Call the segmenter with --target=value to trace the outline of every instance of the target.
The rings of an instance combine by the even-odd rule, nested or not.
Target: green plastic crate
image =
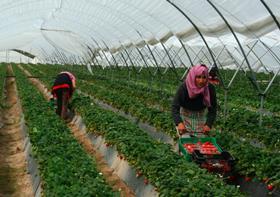
[[[203,143],[207,142],[211,142],[217,149],[220,152],[222,152],[222,148],[217,144],[216,139],[217,138],[211,137],[191,137],[187,138],[180,138],[178,142],[179,147],[179,151],[183,154],[187,161],[191,161],[191,154],[185,149],[183,145],[187,143],[191,144],[195,144],[199,142]]]

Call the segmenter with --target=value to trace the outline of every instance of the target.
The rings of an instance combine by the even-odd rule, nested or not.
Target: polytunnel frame
[[[216,61],[213,55],[212,51],[209,46],[203,35],[198,27],[185,12],[181,9],[174,3],[169,0],[165,0],[170,4],[176,9],[190,22],[201,38],[205,45],[210,55],[213,62],[214,67],[216,64],[217,66]],[[219,72],[219,70],[217,70],[219,77],[222,78]],[[224,87],[223,80],[221,80],[222,84],[223,88]]]
[[[110,50],[107,44],[106,45],[106,41],[105,43],[103,39],[102,41],[107,50],[111,55],[115,64],[117,68],[119,67],[114,55]]]
[[[65,55],[58,53],[58,55],[60,58],[58,59],[62,59],[64,62],[66,57],[65,56]],[[276,18],[274,18],[275,22],[277,22]],[[209,4],[211,2],[208,0]],[[279,28],[279,23],[277,23],[278,25]],[[265,3],[263,1],[260,2]],[[180,38],[179,40],[181,41]],[[182,44],[182,46],[183,46],[183,45]],[[138,49],[138,48],[137,47],[137,49]],[[211,53],[210,52],[210,54],[211,54]],[[243,55],[244,55],[244,54],[243,53]]]
[[[140,50],[142,54],[144,54],[143,56],[147,57],[147,58],[151,63],[152,66],[156,68],[156,70],[153,74],[152,72],[152,76],[155,76],[157,73],[158,71],[160,75],[161,73],[160,74],[159,69],[157,61],[154,57],[154,56],[149,49],[150,47],[148,45],[144,45],[146,46],[143,46]],[[151,61],[150,54],[152,55],[152,60],[154,61]],[[146,50],[144,49],[148,49],[148,51]]]
[[[248,60],[246,55],[245,54],[244,50],[240,42],[232,28],[226,19],[216,6],[209,0],[206,1],[215,9],[215,10],[225,23],[231,32],[235,39],[240,49],[242,54],[244,57],[248,67],[250,69],[252,77],[252,79],[250,80],[256,88],[258,92],[261,97],[261,108],[263,108],[263,99],[264,99],[259,86],[257,82],[256,83],[256,78],[254,73]],[[225,89],[225,99],[224,101],[226,109],[227,107],[227,95],[228,91],[229,90]],[[262,120],[261,122],[262,117],[261,119],[260,117],[259,124],[261,127]],[[260,116],[261,114],[261,118],[263,112],[261,110]],[[226,114],[224,114],[225,116],[226,118]]]
[[[55,48],[57,47],[53,45],[56,45],[52,43],[52,44],[48,41],[50,40],[45,39]],[[85,24],[79,23],[79,25],[83,26],[88,28]],[[98,34],[99,34],[99,36],[103,37],[98,33],[99,32],[94,31]],[[72,31],[71,32],[75,33],[75,34],[80,36],[80,35]],[[114,27],[114,30],[115,28],[118,32],[118,28]],[[71,19],[67,19],[69,21],[73,21]],[[122,33],[123,35],[123,32],[119,31],[121,35]],[[125,21],[121,20],[122,21],[125,23],[127,23]],[[41,26],[46,22],[44,21]],[[108,8],[111,10],[113,9]],[[63,19],[66,20],[66,18]],[[43,30],[43,28],[40,29]],[[90,27],[89,29],[91,30]],[[60,48],[59,45],[58,47]],[[101,55],[100,57],[102,57]],[[106,22],[107,24],[107,21]]]
[[[62,59],[64,63],[66,60],[65,59],[60,57],[59,59]],[[105,57],[106,58],[109,65],[110,65],[109,61],[108,60],[106,54]],[[139,24],[141,26],[145,29],[146,29],[143,25]],[[127,21],[121,20],[122,21],[125,23],[127,23]],[[113,10],[109,7],[106,7],[111,10]],[[153,54],[151,50],[150,51],[153,57]],[[79,24],[83,26],[85,25],[81,24]],[[136,32],[137,30],[133,28]],[[52,46],[55,48],[56,48],[56,46]],[[164,23],[159,22],[162,24]],[[120,32],[121,34],[123,33],[121,32]],[[151,32],[150,32],[151,34],[153,33]],[[132,20],[134,19],[129,19]],[[141,53],[140,55],[142,56]],[[100,57],[102,57],[101,55]],[[80,62],[82,62],[81,60]],[[149,46],[148,47],[149,49]]]
[[[153,74],[150,70],[150,67],[147,62],[144,56],[142,51],[137,47],[133,48],[140,54],[140,56],[147,68],[147,70],[149,74],[152,77],[149,79],[152,79],[152,80],[149,80],[149,86],[151,86],[151,81],[153,80],[153,78],[157,73],[158,71],[160,74],[160,78],[162,75],[159,70],[159,68],[157,62],[157,61],[154,56],[153,52],[151,52],[151,50],[149,46],[148,46],[146,42],[145,41],[146,45],[143,47],[142,48],[142,49],[147,46],[147,47],[149,50],[149,51],[154,59],[156,66],[156,70]],[[143,66],[141,66],[141,69],[137,72],[140,73],[143,68]],[[134,58],[135,62],[137,59],[138,58]],[[132,50],[131,52],[133,52]]]
[[[271,86],[278,73],[280,72],[280,67],[279,69],[275,74],[273,78],[274,79],[271,79],[269,84],[264,92],[262,92],[256,80],[256,78],[252,78],[254,79],[250,80],[252,83],[255,82],[254,84],[258,91],[260,98],[260,113],[259,126],[262,126],[262,120],[264,112],[263,108],[264,104],[264,98],[268,90]],[[217,12],[223,19],[230,29],[237,41],[243,55],[245,55],[245,53],[239,41],[231,27],[228,23],[224,17],[215,5],[209,0],[206,1],[217,11]],[[280,25],[272,11],[266,3],[262,0],[260,0],[261,2],[267,10],[276,24],[279,30],[280,30]],[[273,51],[272,51],[261,41],[264,46],[271,52],[269,53],[273,53],[274,55],[272,55],[280,65],[280,59],[274,53]],[[252,69],[246,56],[244,56],[247,63],[253,75]],[[253,47],[252,50],[253,52]],[[277,60],[278,58],[278,62]],[[254,75],[252,76],[254,77]]]
[[[186,66],[183,61],[180,55],[181,50],[183,50],[182,46],[181,49],[180,47],[178,51],[175,51],[175,49],[173,49],[174,45],[170,47],[169,50],[173,57],[173,59],[175,59],[176,60],[177,58],[180,63],[180,66],[179,67],[183,66],[183,68],[186,68]]]
[[[229,29],[234,37],[237,43],[246,62],[248,67],[251,72],[252,78],[248,77],[251,82],[258,92],[261,97],[261,104],[260,109],[261,109],[259,126],[260,125],[261,127],[262,121],[264,96],[260,89],[259,85],[256,81],[255,75],[252,69],[242,46],[240,42],[232,28],[221,12],[219,10],[210,0],[206,0],[214,9],[217,13],[222,19]],[[182,14],[187,18],[187,20],[191,23],[202,39],[205,45],[208,50],[213,61],[214,66],[216,66],[217,65],[211,50],[208,45],[204,37],[199,29],[195,24],[188,16],[185,12],[184,12],[174,3],[169,0],[165,0],[169,3],[174,7]],[[273,13],[267,5],[263,0],[260,1],[264,4],[264,5],[277,25],[280,31],[280,26],[276,18],[273,14]],[[227,90],[223,82],[223,80],[221,80],[225,93],[225,102],[226,104],[227,96]],[[220,74],[218,69],[218,74],[221,79],[222,79]]]
[[[278,28],[279,32],[280,30],[280,24],[277,19],[273,12],[267,4],[262,0],[260,0],[261,2],[267,10],[276,24]],[[280,64],[280,58],[272,51],[271,50],[267,45],[266,47],[266,44],[261,41],[264,46],[268,49],[271,54],[272,52],[272,55],[279,64]],[[275,74],[273,78],[270,82],[268,86],[264,92],[265,95],[266,93],[272,84],[274,80],[280,71],[280,67],[277,72]]]
[[[139,52],[141,57],[142,57],[142,55],[140,51],[139,51],[137,47],[136,47],[138,51]],[[144,60],[144,62],[146,65],[148,69],[149,67]],[[140,23],[140,27],[141,25],[145,30],[146,28],[142,25]],[[151,49],[150,51],[153,57],[153,55]],[[169,57],[170,57],[167,51],[165,50]],[[139,32],[139,31],[133,28],[134,30]],[[166,26],[166,25],[160,22],[162,24],[165,26]],[[106,7],[109,9],[112,9],[108,7]],[[153,35],[153,34],[151,31],[150,33]],[[128,23],[126,21],[123,22]],[[171,62],[172,63],[172,60],[170,60]],[[174,64],[171,65],[173,65],[174,68]],[[145,43],[147,44],[146,41]],[[177,72],[176,75],[177,77]],[[157,19],[156,21],[158,21]],[[162,43],[161,41],[160,43]],[[142,39],[142,36],[141,37]],[[191,60],[190,61],[191,63]]]
[[[129,58],[129,54],[123,45],[122,47],[124,51],[125,51],[128,56],[132,66],[135,67],[133,66],[134,64],[130,57]],[[134,30],[135,31],[139,34],[142,39],[143,39],[141,34],[140,33],[137,29],[133,28]],[[131,20],[135,22],[136,21],[130,18],[132,17],[129,17],[126,15],[122,13],[120,14],[123,14],[124,15]],[[138,49],[136,46],[135,49],[136,47],[139,53],[143,60],[143,56],[142,54]],[[128,66],[128,65],[123,55],[122,56],[123,58],[127,66]],[[147,29],[146,27],[140,24],[139,25],[141,26],[145,29]],[[148,68],[148,66],[147,64],[144,59],[144,62]],[[128,24],[127,21],[123,21],[122,19],[123,22]],[[108,9],[112,10],[111,8],[107,7]],[[153,35],[153,34],[151,31],[150,33]],[[119,11],[117,12],[120,13]],[[146,41],[145,43],[147,44]],[[152,55],[153,57],[153,54]]]
[[[43,36],[50,45],[51,43],[51,45],[55,50],[56,52],[57,48],[57,47],[60,48],[62,48],[58,46],[56,46],[56,44],[51,41],[53,40],[51,40],[42,33]],[[99,61],[96,58],[93,52],[92,50],[91,52],[91,49],[87,44],[85,48],[88,48],[93,55],[94,60],[98,63],[96,64],[99,65]],[[67,59],[65,61],[64,58],[60,57],[59,59],[64,60],[62,61],[66,64],[68,62],[68,58],[64,57]],[[67,33],[73,33],[80,36],[81,35],[74,33],[76,32],[70,31],[68,32],[64,31]],[[80,63],[85,62],[86,62],[83,58],[83,60],[82,62],[80,58],[79,57],[79,61]],[[47,31],[51,31],[50,30],[42,28],[41,29],[42,30]],[[83,26],[85,25],[81,24],[79,25],[83,25]],[[100,53],[99,56],[101,57]],[[91,60],[93,60],[92,57]],[[52,31],[54,31],[53,29]],[[57,31],[56,29],[55,31]],[[64,50],[63,48],[62,50]]]
[[[161,73],[158,66],[157,61],[154,57],[153,52],[152,54],[150,50],[147,52],[150,52],[152,56],[154,62],[152,62],[153,67],[157,68],[156,69],[154,73],[153,73],[149,71],[149,74],[153,77],[157,75],[157,73],[159,73],[161,77]],[[149,50],[149,46],[147,45],[143,46],[140,50],[138,47],[135,49],[139,51],[140,54],[141,52],[143,57],[144,57],[143,53],[145,53],[145,55],[149,61],[151,58],[150,59],[148,55],[150,55],[146,53],[144,49],[148,48]],[[148,70],[151,66],[148,65],[146,59],[145,61],[146,61],[147,68]]]
[[[64,64],[67,64],[67,60],[64,60],[63,56],[62,58],[61,55],[58,49],[56,48],[61,48],[63,50],[61,47],[55,45],[57,44],[53,43],[53,41],[48,38],[44,33],[44,31],[52,31],[57,32],[61,31],[69,33],[71,32],[64,30],[53,30],[42,28],[42,26],[45,22],[45,21],[41,24],[41,28],[40,29],[42,33],[42,35],[47,42],[54,48],[54,52],[55,56],[58,56],[59,57],[58,60],[60,59]]]
[[[108,58],[107,59],[107,55],[105,54],[104,50],[101,50],[102,53],[108,63],[109,66],[112,67],[112,65]],[[92,37],[90,37],[96,45],[99,49],[100,47],[97,41]],[[99,56],[102,57],[100,54],[100,50],[98,50]],[[104,46],[107,47],[107,45]]]
[[[123,15],[124,15],[131,20],[135,22],[136,21],[130,18],[132,17],[129,17],[123,13],[122,13],[119,11],[117,12],[120,13]],[[140,33],[138,30],[134,28],[131,28],[138,33],[139,34],[140,34],[140,37],[143,39]],[[141,57],[143,58],[143,56],[141,52],[140,52],[136,46],[135,49],[136,47]],[[136,22],[137,24],[141,26],[145,29],[147,29],[146,27],[141,24],[139,24]],[[122,20],[123,22],[128,24],[128,22],[123,20]],[[145,61],[144,59],[144,63],[145,63],[147,67],[149,67]],[[105,7],[107,8],[111,10],[113,10],[109,7]],[[129,55],[125,49],[124,49],[128,56],[129,56]],[[132,61],[131,59],[130,63],[131,61],[131,63],[133,67]],[[151,31],[150,33],[153,35],[153,34]],[[128,65],[127,62],[126,63],[126,65]],[[126,61],[125,58],[123,59]],[[130,25],[129,25],[130,27],[132,26]],[[147,44],[146,41],[145,43]],[[153,57],[153,54],[152,55]],[[140,70],[141,72],[141,69]]]
[[[136,31],[142,39],[144,41],[145,45],[148,49],[154,61],[157,68],[157,70],[160,74],[161,76],[161,74],[158,62],[157,61],[149,45],[143,37],[141,33],[137,30]],[[156,75],[156,71],[153,75],[154,77]]]
[[[97,65],[97,66],[100,65],[101,66],[101,65],[96,57],[96,56],[94,52],[89,46],[87,46],[91,54],[92,54],[92,57],[90,57],[90,60],[92,60],[93,63],[96,65]],[[94,61],[96,61],[94,62]],[[95,63],[95,62],[97,62]]]
[[[164,63],[163,62],[165,58],[169,58],[167,57],[167,53],[163,50],[161,51],[164,52],[164,56],[162,56],[156,47],[153,49],[154,53],[156,53],[157,56],[161,59],[159,65],[163,65]],[[166,67],[165,68],[165,69],[162,74],[163,75],[165,75],[167,71],[170,67],[171,66],[167,63],[165,63],[169,65]]]
[[[148,73],[152,76],[152,73],[149,68],[148,64],[147,64],[145,59],[142,53],[138,47],[133,47],[130,52],[129,55],[133,56],[134,61],[136,61],[136,65],[140,65],[140,69],[139,70],[135,69],[137,70],[137,74],[139,74],[142,70],[144,67],[145,65],[147,68]],[[144,65],[140,62],[143,61],[144,63]],[[140,54],[140,58],[139,56]],[[135,54],[136,53],[138,54]]]
[[[241,63],[241,64],[238,63],[231,53],[231,51],[230,53],[226,47],[227,54],[228,53],[230,55],[232,59],[238,67],[237,68],[233,76],[228,85],[228,87],[230,87],[234,80],[236,76],[240,69],[242,69],[242,66],[244,62],[244,59]],[[271,86],[274,80],[278,74],[279,72],[280,74],[280,67],[276,73],[275,73],[273,77],[270,81],[268,85],[262,94],[265,96],[267,92]],[[267,49],[267,50],[263,55],[262,57],[268,53],[268,52],[273,53],[272,55],[275,60],[280,64],[280,58],[278,58],[276,54],[275,55],[273,51],[267,46],[264,44],[266,43],[262,43]],[[262,116],[263,104],[264,100],[261,100],[260,111],[261,112],[260,115],[259,124],[261,127],[262,123]],[[259,42],[263,42],[261,40],[257,40],[253,45],[252,47],[246,46],[250,49],[247,53],[247,55],[249,55],[253,49],[255,45]],[[239,52],[237,48],[234,49],[238,52]],[[244,70],[243,72],[245,72]]]

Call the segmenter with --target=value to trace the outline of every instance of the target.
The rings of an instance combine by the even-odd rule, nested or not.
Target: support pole
[[[260,107],[259,111],[260,115],[259,124],[260,128],[262,125],[263,119],[263,115],[264,109],[263,111],[264,105],[264,96],[266,95],[262,94],[260,96]]]
[[[227,103],[228,91],[229,90],[225,89],[224,94],[224,124],[226,122],[227,116]]]

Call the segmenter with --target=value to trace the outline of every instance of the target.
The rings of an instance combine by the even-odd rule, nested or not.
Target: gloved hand
[[[208,125],[204,125],[203,129],[203,133],[207,135],[210,131],[211,129]]]
[[[177,129],[180,135],[181,135],[187,132],[187,130],[183,122],[182,122],[178,124]]]

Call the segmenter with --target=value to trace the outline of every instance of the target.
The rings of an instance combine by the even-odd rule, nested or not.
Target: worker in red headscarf
[[[209,83],[213,84],[214,85],[219,85],[220,83],[220,81],[217,75],[218,68],[214,66],[214,68],[213,66],[209,72]]]
[[[52,87],[52,92],[53,96],[57,101],[57,106],[56,113],[65,120],[69,119],[71,115],[68,109],[69,100],[70,100],[72,96],[76,86],[76,79],[74,75],[72,73],[64,71],[65,72],[60,72],[56,77],[55,81]]]
[[[172,108],[172,116],[178,132],[181,135],[189,131],[196,133],[201,133],[208,134],[216,118],[217,105],[215,87],[211,84],[209,82],[208,67],[202,64],[203,65],[197,65],[190,68],[185,81],[178,89],[173,101]]]

